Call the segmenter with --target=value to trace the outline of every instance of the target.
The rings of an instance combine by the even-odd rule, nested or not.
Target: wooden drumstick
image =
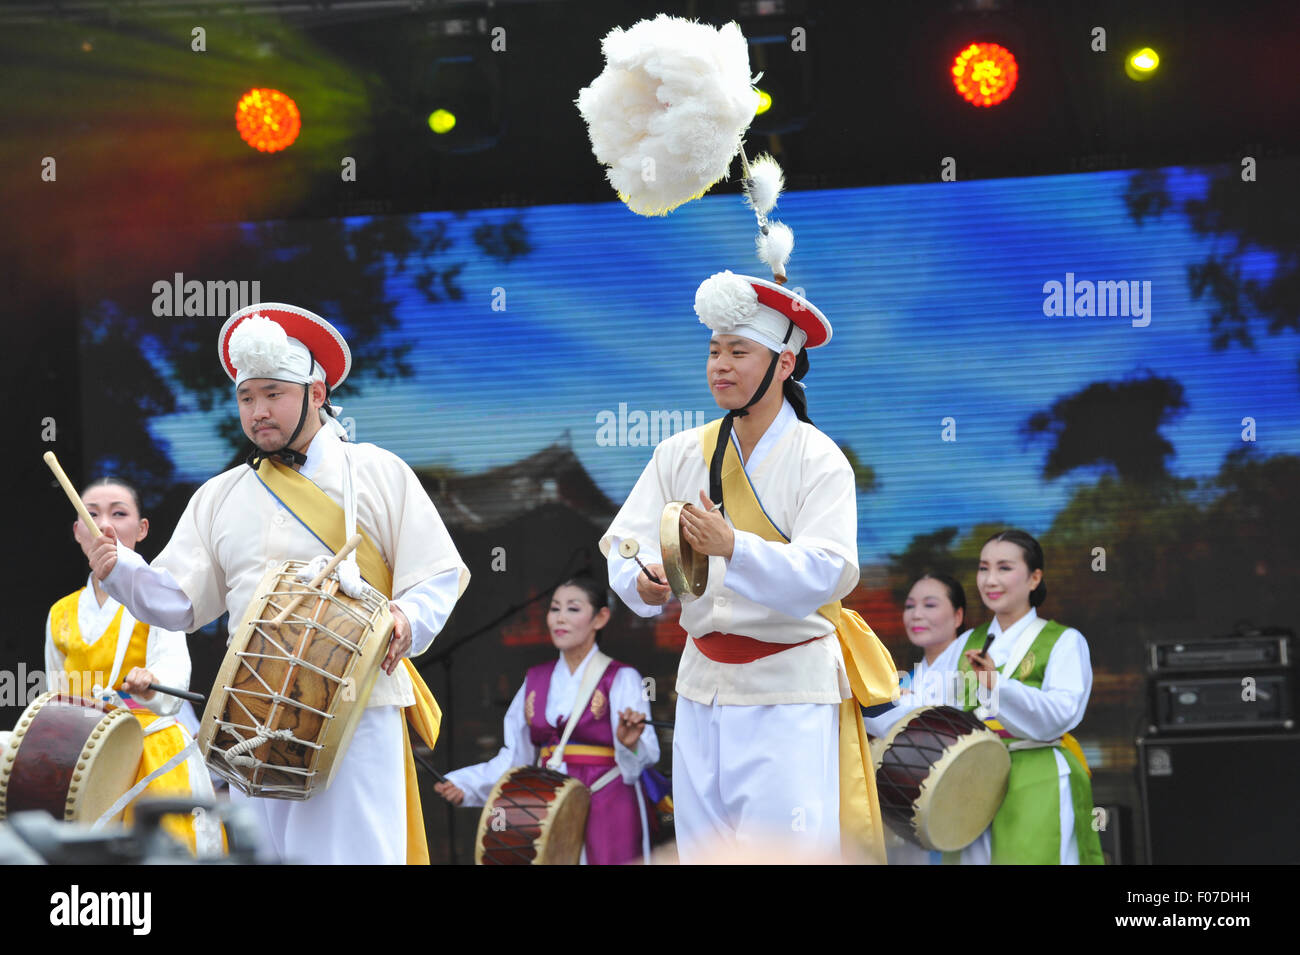
[[[147,688],[154,691],[184,699],[194,704],[204,704],[206,701],[205,697],[197,693],[167,686],[155,683],[150,683]]]
[[[102,533],[86,508],[80,496],[71,483],[52,451],[47,451],[43,456],[44,461],[49,467],[62,487],[74,507],[94,538],[101,537]]]
[[[361,542],[361,534],[354,534],[316,577],[307,585],[307,589],[312,590],[319,589],[321,585],[337,567]],[[296,595],[289,603],[271,622],[271,626],[276,628],[280,627],[299,604],[309,595],[305,592]]]
[[[639,543],[634,539],[629,538],[621,541],[619,545],[619,552],[622,557],[634,559],[649,579],[656,584],[663,586],[664,582],[652,573],[640,559],[638,555],[639,551]]]

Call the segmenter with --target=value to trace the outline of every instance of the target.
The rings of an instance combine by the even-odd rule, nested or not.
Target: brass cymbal
[[[682,508],[690,505],[686,502],[674,501],[667,504],[662,513],[660,525],[660,545],[667,581],[674,594],[680,598],[687,594],[699,597],[705,592],[708,580],[708,556],[696,553],[682,535],[680,520]]]

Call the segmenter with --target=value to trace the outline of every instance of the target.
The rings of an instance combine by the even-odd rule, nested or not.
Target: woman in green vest
[[[1007,742],[1013,760],[1007,795],[989,830],[962,853],[961,861],[1001,864],[1102,864],[1102,856],[1094,819],[1089,771],[1080,748],[1069,733],[1083,718],[1093,681],[1088,645],[1079,631],[1037,615],[1047,596],[1042,547],[1023,530],[1008,530],[990,537],[981,550],[977,575],[979,596],[995,618],[967,633],[958,665],[962,671],[973,671],[981,689],[977,699],[964,699],[965,709],[972,710]],[[980,652],[990,634],[994,637],[986,655]]]

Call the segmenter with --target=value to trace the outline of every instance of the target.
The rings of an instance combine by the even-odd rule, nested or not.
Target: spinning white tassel
[[[614,28],[601,42],[607,65],[600,75],[578,94],[577,106],[587,124],[594,154],[607,168],[606,176],[628,208],[641,215],[664,215],[681,204],[699,197],[724,176],[758,107],[758,93],[751,87],[747,44],[736,22],[719,28],[661,14],[653,20],[642,20],[629,29]]]
[[[745,187],[745,198],[747,203],[759,216],[766,216],[775,206],[784,186],[783,170],[771,155],[762,155],[748,165],[748,175]]]
[[[786,266],[793,250],[794,238],[792,230],[782,223],[773,221],[767,224],[765,232],[760,232],[756,239],[757,254],[759,259],[768,265],[778,283],[784,283],[786,279]]]

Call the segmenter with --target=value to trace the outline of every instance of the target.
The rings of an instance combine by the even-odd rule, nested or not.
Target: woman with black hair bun
[[[553,593],[546,622],[559,657],[530,668],[504,719],[504,745],[493,759],[450,772],[434,789],[452,805],[483,806],[498,780],[513,767],[546,764],[551,760],[587,681],[583,678],[592,667],[593,683],[579,709],[576,724],[555,768],[577,779],[593,791],[582,861],[591,864],[622,864],[649,860],[650,823],[641,776],[658,761],[660,751],[654,729],[645,725],[650,711],[637,669],[609,658],[596,647],[597,635],[610,619],[606,589],[588,577],[577,577],[559,585]]]
[[[981,687],[976,700],[970,692],[962,702],[1007,742],[1012,760],[1007,796],[988,830],[960,855],[963,862],[1004,864],[1102,864],[1099,837],[1092,824],[1093,808],[1090,773],[1081,748],[1069,733],[1083,719],[1093,680],[1088,646],[1080,631],[1038,616],[1037,609],[1046,599],[1043,552],[1039,542],[1023,530],[1007,530],[989,537],[980,552],[977,581],[980,597],[995,618],[966,634],[957,667]]]

